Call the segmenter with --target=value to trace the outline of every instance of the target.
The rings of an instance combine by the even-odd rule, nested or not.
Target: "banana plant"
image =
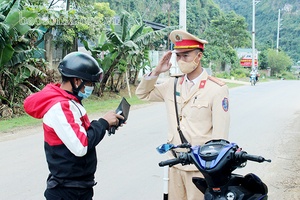
[[[163,29],[158,31],[154,31],[151,27],[147,27],[143,22],[141,15],[138,12],[137,15],[133,14],[123,11],[119,25],[111,24],[109,29],[99,37],[98,43],[95,47],[90,47],[88,43],[84,41],[85,48],[91,51],[93,56],[97,58],[100,64],[104,70],[104,76],[102,81],[100,85],[100,90],[98,95],[101,95],[106,87],[109,79],[116,71],[120,73],[120,77],[126,71],[134,70],[138,71],[142,67],[144,67],[150,63],[149,58],[149,52],[151,44],[157,41],[162,39],[173,29],[172,27]],[[98,55],[105,55],[101,58],[98,58],[97,54]],[[111,88],[117,88],[117,86],[112,86]],[[124,63],[128,63],[126,64],[124,70]]]
[[[34,19],[38,14],[23,9],[24,2],[21,2],[21,0],[5,0],[0,3],[0,81],[0,88],[3,92],[0,93],[0,99],[12,107],[15,102],[16,95],[18,91],[21,91],[20,84],[24,82],[28,77],[26,72],[30,72],[31,71],[26,64],[27,60],[35,53],[37,49],[32,44],[32,37],[36,37],[40,34],[38,30],[32,29],[29,23],[27,23],[30,19]]]
[[[29,19],[36,18],[37,14],[26,10],[22,10],[22,6],[20,2],[22,0],[16,0],[12,1],[3,1],[0,5],[0,42],[1,40],[0,47],[1,47],[0,52],[0,64],[1,68],[9,62],[13,57],[16,53],[15,48],[17,48],[19,44],[24,44],[27,40],[26,35],[31,29],[28,23],[26,23]],[[24,50],[28,49],[25,46]]]

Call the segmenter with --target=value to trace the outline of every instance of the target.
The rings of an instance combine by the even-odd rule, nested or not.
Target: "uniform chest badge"
[[[222,101],[222,106],[224,111],[227,112],[229,107],[229,103],[228,98],[224,98]]]

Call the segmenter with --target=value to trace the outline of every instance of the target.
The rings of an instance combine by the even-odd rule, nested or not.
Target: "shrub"
[[[281,78],[282,78],[290,80],[296,79],[295,75],[291,72],[287,72],[285,71],[281,73],[282,74],[278,76]]]
[[[230,78],[230,74],[226,72],[216,72],[215,75],[216,77],[221,78],[227,79]]]
[[[239,78],[244,78],[249,76],[249,69],[243,68],[236,68],[230,72],[230,74],[232,77]]]

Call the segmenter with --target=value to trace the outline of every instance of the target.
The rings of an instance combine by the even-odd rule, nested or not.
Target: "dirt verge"
[[[275,162],[272,161],[270,171],[274,176],[269,177],[270,181],[266,180],[270,184],[268,185],[269,191],[269,199],[273,200],[277,199],[284,200],[300,200],[300,191],[299,193],[300,185],[300,153],[299,149],[300,137],[300,112],[295,114],[295,116],[294,120],[287,126],[283,134],[283,138],[285,138],[281,140],[281,144],[278,148],[275,153],[277,158]]]

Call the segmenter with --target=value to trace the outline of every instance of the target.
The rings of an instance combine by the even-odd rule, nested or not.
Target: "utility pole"
[[[252,70],[256,69],[255,68],[255,54],[256,56],[255,51],[255,8],[256,4],[260,2],[261,1],[255,0],[253,0],[253,12],[252,27]]]
[[[179,29],[186,31],[186,0],[179,0]],[[175,53],[173,53],[171,59],[172,67],[172,69],[174,65],[175,74],[180,72],[178,66],[177,62],[176,61],[176,57]],[[166,178],[167,176],[168,175],[163,176]]]
[[[168,16],[168,27],[170,27],[170,12],[171,4],[169,3],[167,4],[166,5]],[[169,34],[168,33],[167,45],[167,49],[170,50],[171,49],[170,46]]]
[[[180,2],[179,13],[179,29],[183,29],[182,30],[186,31],[186,0],[178,0],[180,1],[179,4]]]
[[[66,0],[66,10],[67,12],[70,8],[70,0]]]
[[[281,22],[280,15],[280,8],[278,11],[278,20],[277,35],[277,43],[276,50],[278,54],[279,48],[279,34]]]

